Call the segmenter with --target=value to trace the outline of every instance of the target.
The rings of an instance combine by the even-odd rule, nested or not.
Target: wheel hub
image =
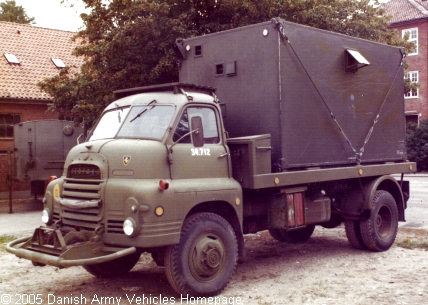
[[[224,262],[225,254],[225,248],[223,244],[217,237],[210,235],[205,235],[197,239],[193,245],[191,254],[189,258],[189,264],[193,275],[200,280],[205,281],[210,280],[219,274]]]
[[[218,249],[214,248],[209,250],[208,251],[206,254],[206,259],[207,265],[211,268],[217,268],[219,265],[221,261],[222,255]]]
[[[381,238],[385,238],[388,237],[391,232],[392,228],[392,214],[389,208],[385,206],[381,208],[376,216],[375,223],[376,221],[376,229],[378,233],[378,234]]]

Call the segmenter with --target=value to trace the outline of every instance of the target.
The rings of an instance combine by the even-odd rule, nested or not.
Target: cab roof
[[[210,95],[216,91],[216,88],[207,86],[193,84],[183,83],[175,82],[177,83],[171,83],[141,87],[139,87],[114,91],[114,99],[116,100],[127,96],[136,94],[140,93],[155,92],[171,91],[175,94],[177,94],[189,91],[190,92],[197,92],[201,93],[210,94]]]
[[[115,108],[136,105],[145,105],[155,100],[157,104],[178,104],[182,105],[190,102],[214,103],[218,102],[217,98],[214,94],[215,88],[190,84],[176,83],[170,83],[170,84],[150,86],[114,91],[116,100],[106,107],[105,112]]]

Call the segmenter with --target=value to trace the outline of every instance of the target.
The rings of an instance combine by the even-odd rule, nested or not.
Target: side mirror
[[[192,141],[195,147],[203,147],[204,145],[204,135],[203,131],[202,118],[199,116],[195,116],[191,118],[191,131]]]

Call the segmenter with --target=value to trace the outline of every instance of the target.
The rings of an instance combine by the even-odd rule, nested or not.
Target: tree
[[[406,139],[408,159],[411,161],[417,162],[418,171],[428,170],[428,120],[423,120],[425,121],[421,121],[419,127],[415,124],[409,124],[408,126],[407,141]]]
[[[68,111],[77,116],[84,117],[89,124],[112,99],[112,90],[176,81],[178,77],[177,59],[172,47],[176,38],[186,38],[215,32],[269,20],[278,16],[290,21],[379,42],[403,46],[411,49],[413,45],[401,40],[395,31],[388,30],[388,17],[383,15],[383,11],[369,4],[370,0],[261,0],[257,1],[243,0],[110,0],[108,4],[101,0],[82,0],[91,11],[81,15],[86,28],[77,33],[77,38],[83,42],[75,51],[75,56],[82,56],[85,61],[79,74],[73,74],[67,69],[58,76],[41,82],[39,86],[54,98],[51,110]]]
[[[26,24],[34,24],[35,17],[30,17],[26,14],[25,9],[21,6],[17,6],[15,0],[6,0],[5,2],[1,2],[0,5],[1,10],[0,13],[0,21],[5,21]]]

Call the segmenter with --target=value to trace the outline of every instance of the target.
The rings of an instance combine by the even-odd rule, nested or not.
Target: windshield
[[[127,108],[118,108],[114,110],[104,113],[93,131],[89,141],[93,141],[93,140],[113,138],[117,133],[124,119],[129,111],[129,107]]]
[[[169,126],[175,110],[175,107],[168,105],[147,105],[145,106],[136,106],[132,108],[124,123],[117,134],[118,137],[129,138],[144,138],[160,140],[162,139],[166,131]]]

